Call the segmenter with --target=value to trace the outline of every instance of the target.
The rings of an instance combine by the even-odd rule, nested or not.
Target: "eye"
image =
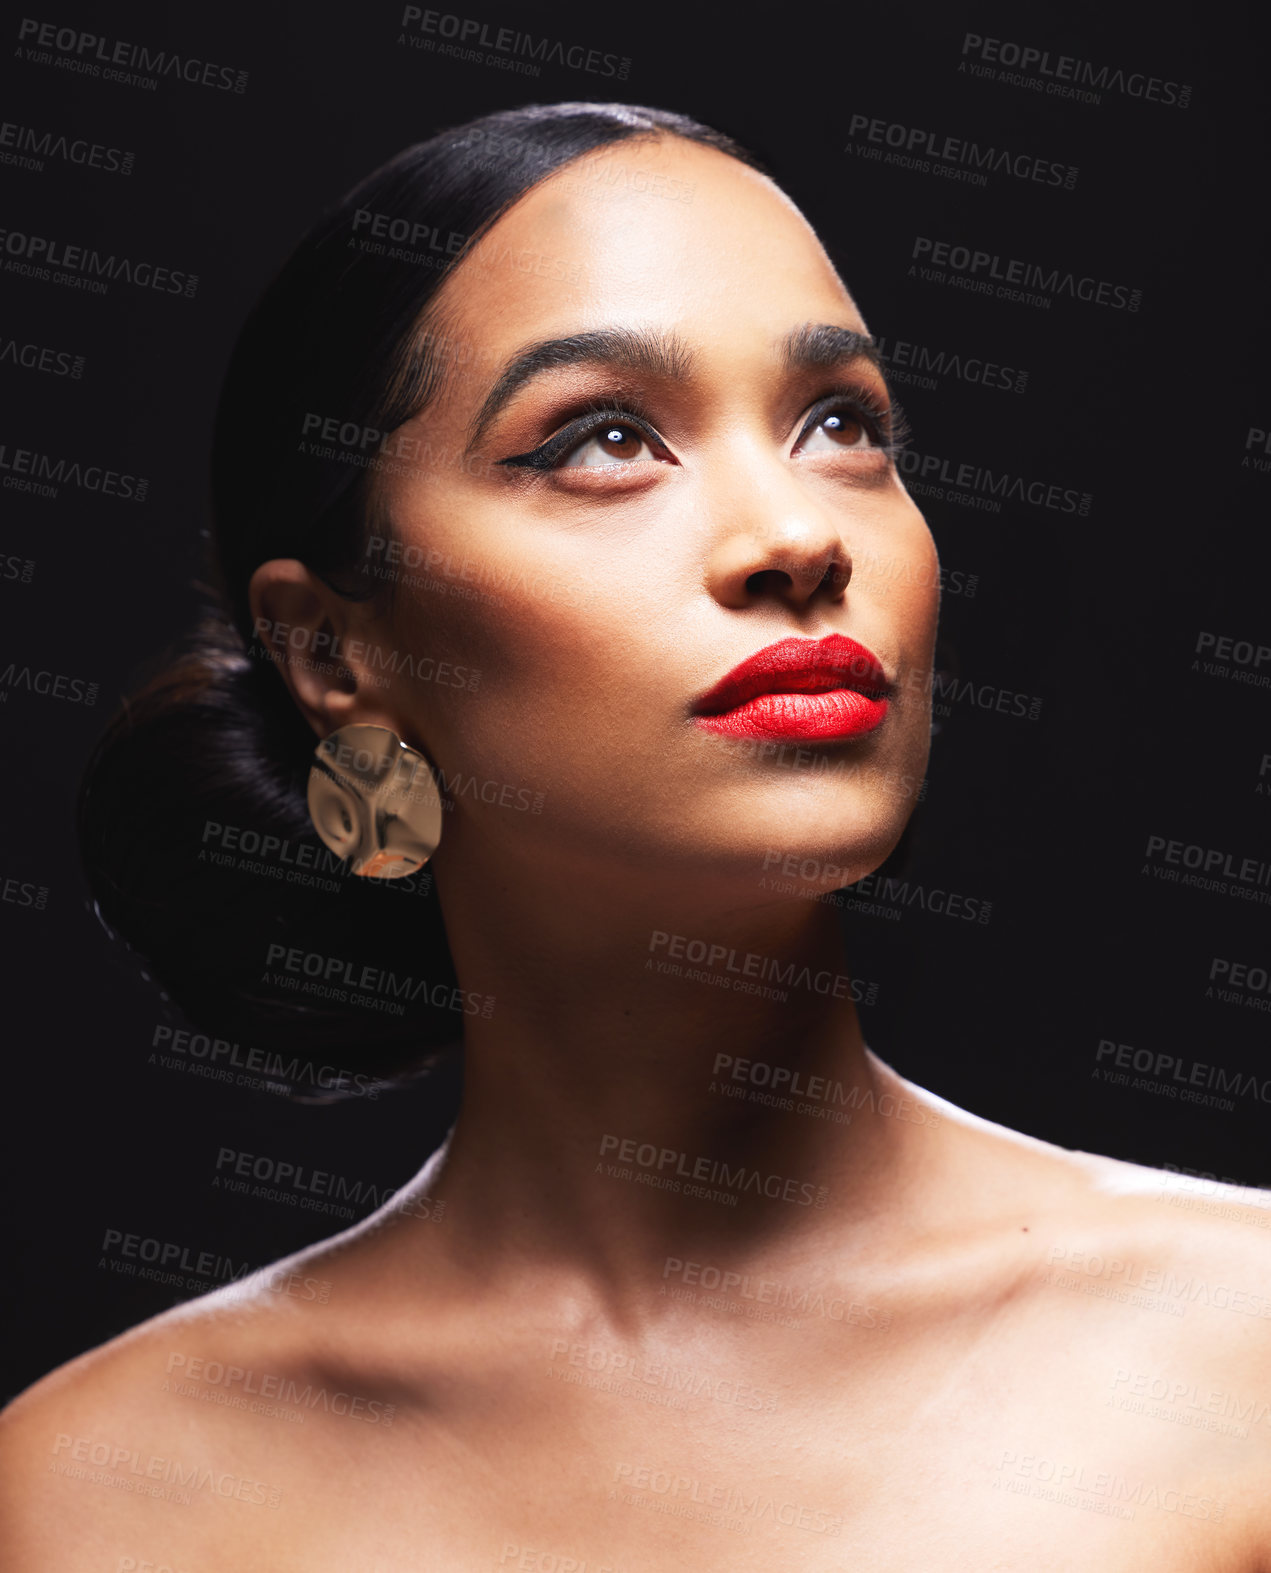
[[[647,438],[641,430],[632,424],[609,420],[590,434],[560,461],[560,467],[604,467],[652,455]]]
[[[566,468],[613,468],[636,459],[666,457],[666,451],[651,426],[645,425],[640,417],[618,407],[595,410],[574,420],[536,449],[498,461],[503,465],[544,472]]]
[[[882,446],[876,437],[877,423],[866,414],[850,406],[840,404],[813,414],[798,443],[801,452],[814,453],[856,448],[867,449]]]

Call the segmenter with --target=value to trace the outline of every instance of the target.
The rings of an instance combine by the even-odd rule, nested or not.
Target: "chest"
[[[778,1567],[815,1573],[857,1564],[876,1570],[1098,1567],[1105,1572],[1239,1570],[1237,1506],[1249,1464],[1248,1437],[1231,1436],[1129,1403],[1115,1366],[1052,1361],[1032,1366],[969,1356],[958,1370],[915,1356],[793,1378],[778,1369],[568,1366],[569,1375],[547,1368],[437,1393],[430,1411],[405,1414],[392,1427],[325,1426],[322,1448],[279,1453],[274,1466],[285,1486],[273,1528],[282,1547],[306,1546],[305,1568],[403,1573],[422,1564],[452,1569],[523,1569],[543,1573],[708,1573]]]

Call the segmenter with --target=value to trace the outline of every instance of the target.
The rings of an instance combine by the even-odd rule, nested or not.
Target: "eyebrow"
[[[505,368],[484,401],[471,426],[468,448],[475,447],[501,410],[527,382],[550,370],[584,364],[601,365],[644,373],[664,380],[683,381],[691,374],[694,356],[674,334],[662,335],[646,330],[608,328],[537,342],[516,356]]]
[[[869,334],[840,326],[825,324],[805,324],[786,335],[780,346],[786,370],[825,369],[859,359],[864,359],[882,373],[882,351]]]
[[[498,415],[524,386],[547,371],[581,365],[598,365],[637,372],[668,381],[687,381],[697,359],[677,335],[619,328],[607,328],[536,342],[514,357],[503,370],[469,426],[468,451],[478,444]],[[776,346],[785,371],[825,368],[864,359],[882,373],[882,355],[872,336],[849,328],[827,324],[805,324],[790,331]]]

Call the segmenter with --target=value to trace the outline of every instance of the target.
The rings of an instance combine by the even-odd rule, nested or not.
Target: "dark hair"
[[[145,963],[197,1028],[262,1051],[264,1076],[312,1092],[316,1059],[348,1078],[394,1078],[428,1065],[459,1044],[464,1016],[488,1007],[479,996],[458,994],[438,903],[426,870],[396,882],[353,877],[316,838],[304,793],[315,739],[251,624],[247,587],[254,568],[271,557],[297,557],[341,594],[362,599],[392,594],[368,569],[367,552],[374,502],[363,434],[388,434],[428,405],[446,375],[446,355],[425,329],[425,313],[443,281],[506,210],[540,181],[582,155],[615,143],[669,134],[716,149],[762,171],[759,161],[730,138],[680,114],[639,106],[570,102],[489,114],[405,149],[357,185],[309,231],[251,312],[231,356],[214,427],[211,485],[214,525],[213,604],[200,625],[118,711],[87,763],[79,800],[80,847],[99,916]],[[305,438],[327,420],[354,433],[354,441],[330,444]],[[445,236],[445,249],[420,255],[411,238]],[[389,233],[383,245],[360,233],[369,226]]]

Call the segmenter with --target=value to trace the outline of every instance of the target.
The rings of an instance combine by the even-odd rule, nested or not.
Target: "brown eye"
[[[562,467],[602,467],[608,464],[621,463],[644,456],[640,450],[649,448],[647,439],[638,428],[624,423],[607,422],[583,441],[562,462]]]
[[[876,446],[865,422],[848,409],[833,410],[821,418],[808,432],[800,444],[803,451],[826,451],[845,448],[867,448]]]

